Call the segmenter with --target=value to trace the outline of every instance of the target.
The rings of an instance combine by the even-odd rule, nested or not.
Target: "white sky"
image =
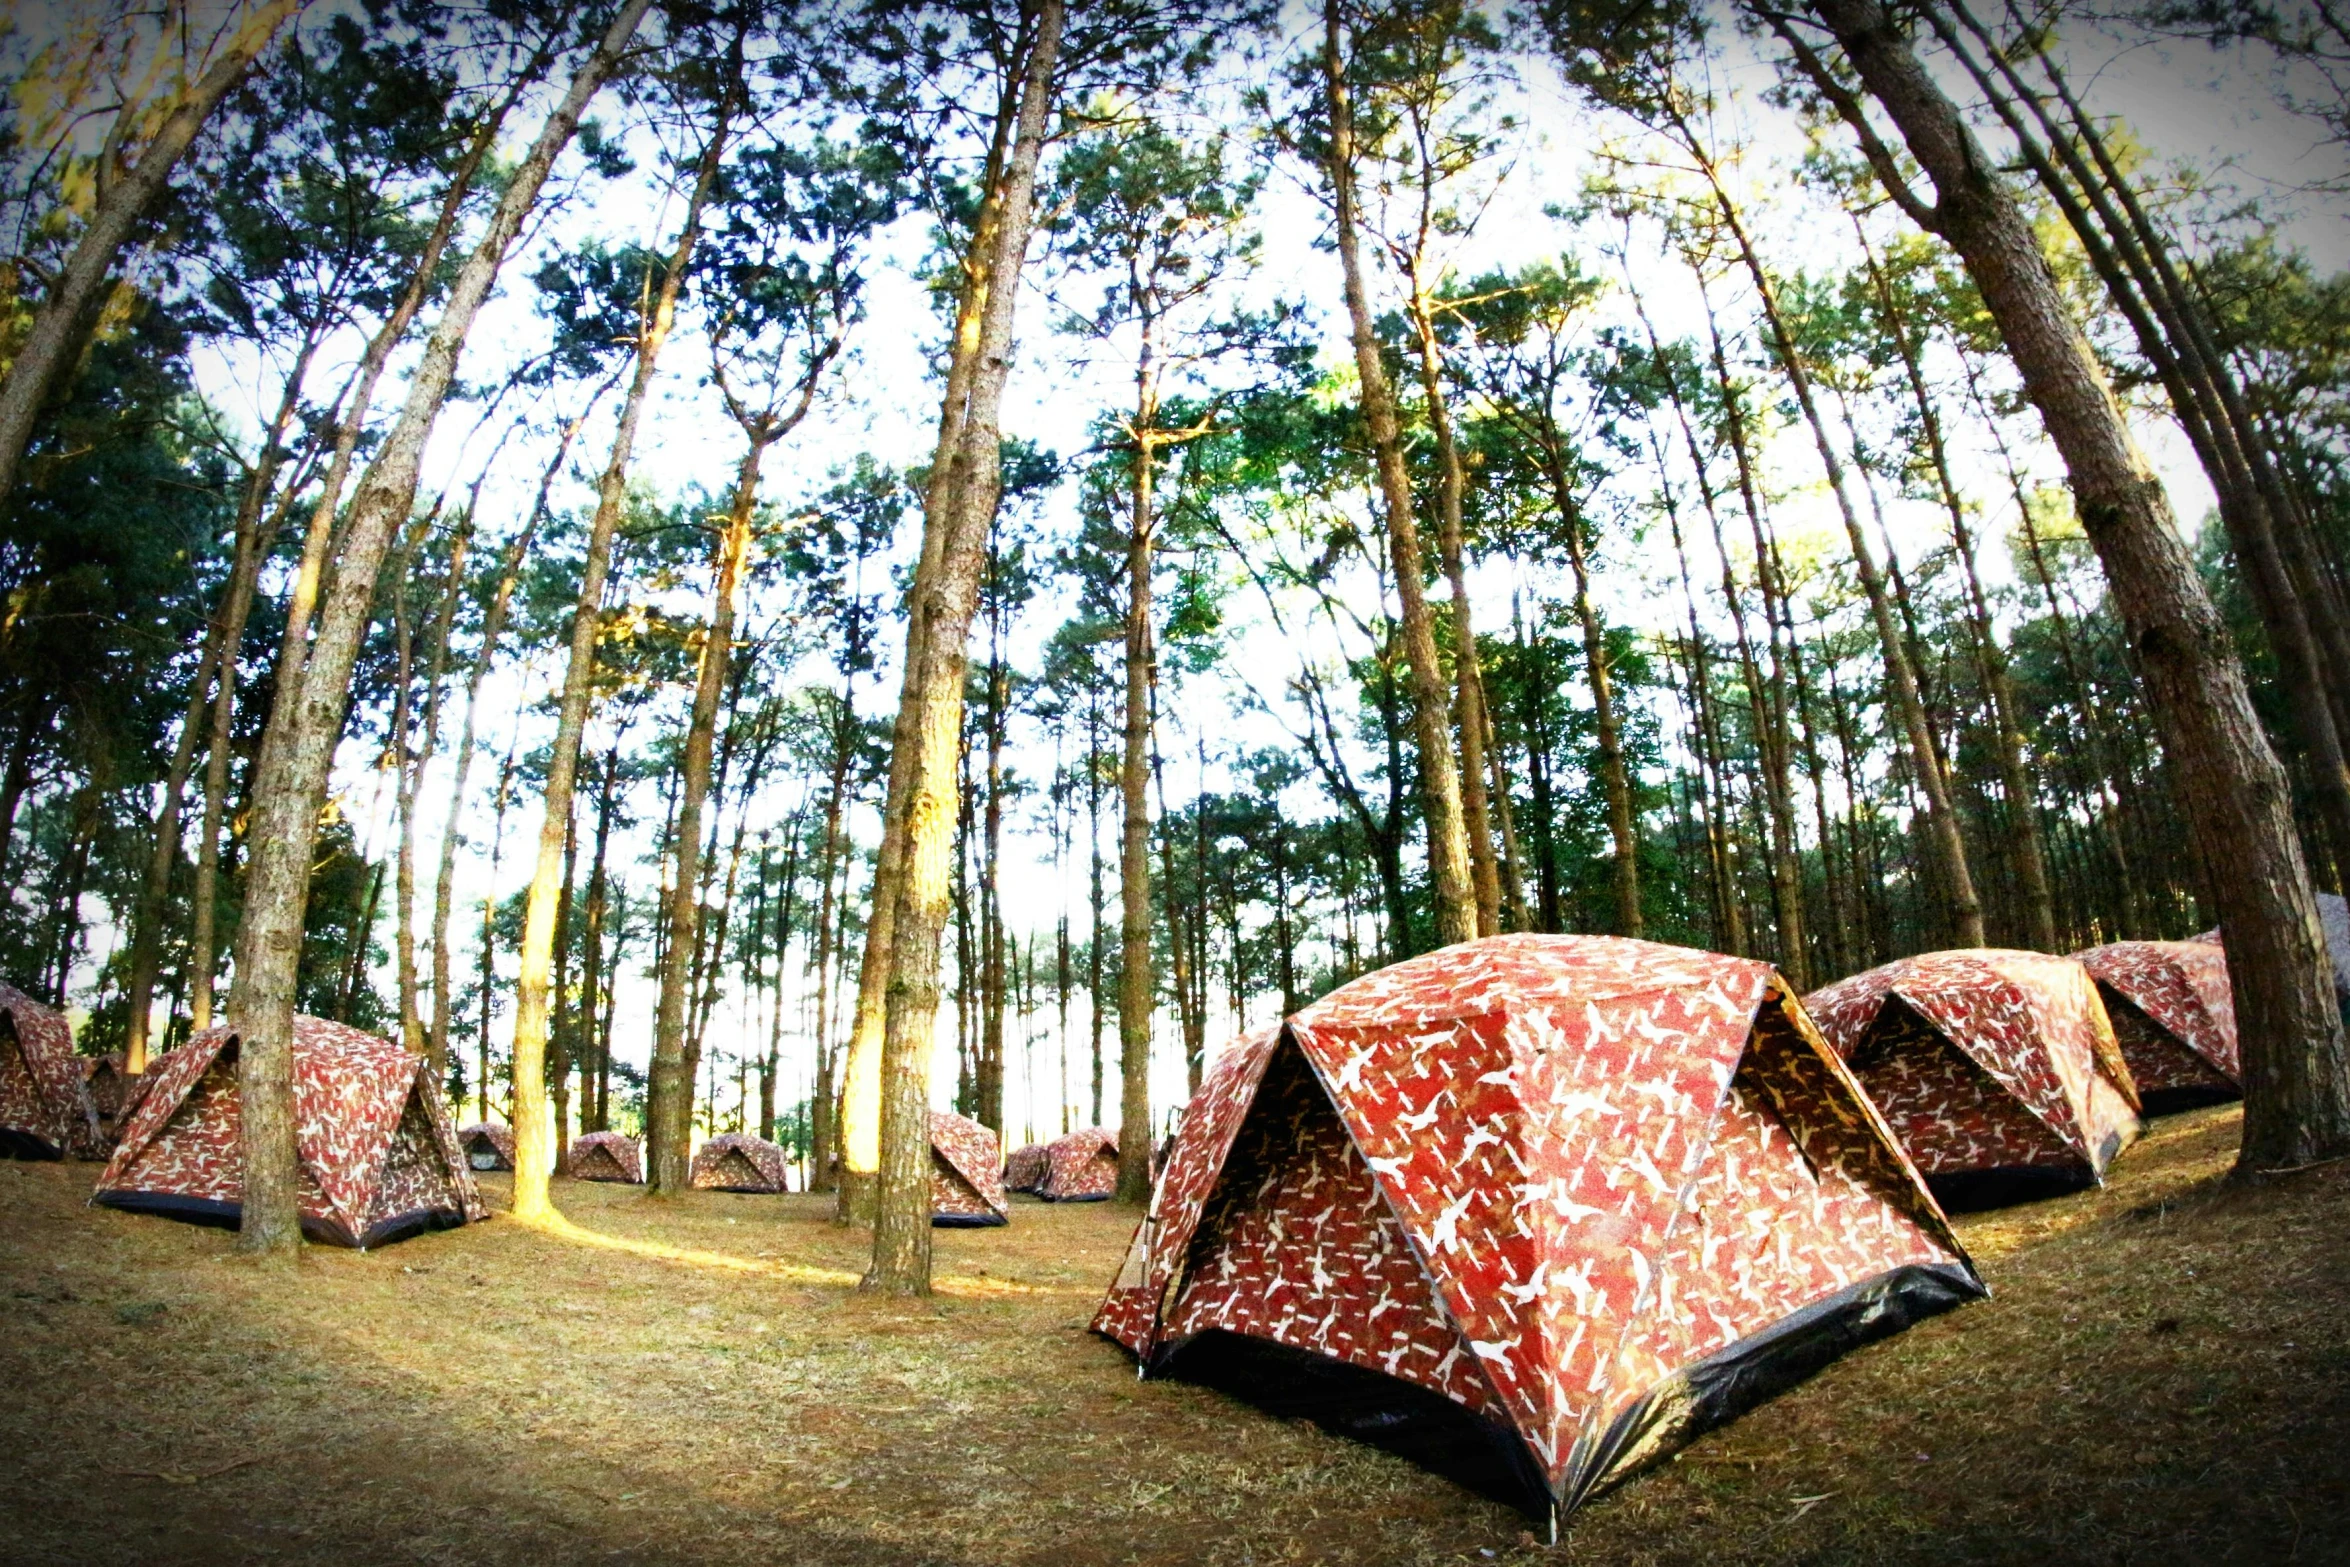
[[[2111,49],[2080,42],[2075,70],[2098,108],[2124,113],[2155,154],[2219,168],[2290,213],[2289,237],[2329,269],[2346,260],[2341,214],[2318,201],[2279,194],[2340,172],[2339,149],[2314,146],[2307,125],[2273,110],[2251,71],[2198,47]],[[818,413],[766,461],[764,497],[787,505],[821,488],[829,471],[862,450],[898,468],[927,461],[937,406],[927,358],[937,339],[937,316],[911,272],[927,241],[918,217],[888,236],[850,359]],[[1604,273],[1595,242],[1543,209],[1573,198],[1595,147],[1630,128],[1595,119],[1531,65],[1512,103],[1525,131],[1507,181],[1456,264],[1465,273],[1575,252]],[[1738,175],[1768,261],[1779,271],[1839,269],[1856,261],[1848,226],[1795,189],[1790,170],[1803,148],[1790,116],[1760,101],[1771,72],[1733,38],[1721,70],[1724,131],[1752,141]],[[1129,395],[1129,367],[1057,336],[1038,284],[1063,284],[1049,264],[1033,267],[1021,307],[1019,361],[1005,400],[1004,430],[1068,455],[1082,449],[1091,420]],[[728,481],[740,438],[707,387],[705,343],[682,330],[665,355],[661,388],[638,441],[635,474],[667,496]],[[510,647],[485,704],[458,887],[458,970],[475,961],[471,927],[488,882],[489,792],[515,723],[525,752],[552,728],[539,706],[562,674],[553,655],[517,666]],[[1265,265],[1248,292],[1304,299],[1316,312],[1327,362],[1347,362],[1335,259],[1317,247],[1326,226],[1295,165],[1276,166],[1261,207]],[[1170,799],[1180,807],[1196,785],[1193,746],[1204,731],[1213,751],[1282,743],[1278,726],[1241,708],[1242,689],[1227,675],[1172,688],[1162,699]],[[1051,930],[1065,908],[1082,936],[1084,851],[1056,877],[1038,816],[1014,816],[1002,881],[1007,920],[1015,937]],[[1806,433],[1781,429],[1768,450],[1778,527],[1795,553],[1842,559],[1841,532]],[[1670,550],[1617,533],[1603,547],[1599,590],[1612,620],[1646,629],[1680,625],[1678,597],[1665,596]],[[485,383],[545,339],[527,281],[536,259],[519,253],[472,338],[462,370],[468,382]],[[595,234],[666,244],[675,214],[632,179],[561,215],[537,244]],[[1301,656],[1329,660],[1332,647],[1284,644],[1244,585],[1229,605],[1238,622],[1229,664],[1275,701]],[[1984,563],[1996,578],[2008,573],[2002,540],[2014,519],[1981,430],[1955,418],[1963,485],[1980,503]],[[552,440],[509,440],[482,496],[485,535],[501,535],[521,516],[551,449]],[[1039,1083],[1030,1083],[1015,1023],[1007,1096],[1013,1136],[1060,1129],[1049,1032],[1034,1045]],[[373,851],[391,842],[389,790],[378,809],[369,746],[345,746],[335,788]],[[477,411],[454,405],[444,414],[428,459],[425,492],[469,485],[493,429],[461,454]],[[2149,419],[2141,429],[2184,519],[2202,517],[2210,492],[2169,426]],[[623,975],[615,1053],[643,1064],[655,991],[640,943]],[[457,713],[452,711],[442,753],[423,789],[419,923],[427,919]],[[254,368],[207,352],[198,356],[198,381],[218,405],[257,423]],[[1651,309],[1668,338],[1699,328],[1695,292],[1676,268],[1651,260]],[[1511,594],[1563,596],[1561,582],[1513,579],[1498,562],[1472,574],[1482,625],[1506,623]],[[648,824],[614,852],[614,867],[639,897],[655,883],[649,843],[661,810],[649,785],[636,804]],[[509,813],[497,895],[519,887],[537,827],[538,801],[525,797]],[[610,399],[553,498],[560,509],[592,504],[588,481],[609,442]],[[1015,631],[1012,660],[1026,669],[1071,606],[1050,593],[1029,606]],[[712,1025],[711,1048],[729,1059],[766,1029],[730,995]],[[1029,721],[1015,726],[1013,769],[1040,784],[1052,770],[1054,738]],[[1162,1020],[1153,1095],[1162,1112],[1183,1098],[1178,1036],[1171,1017]],[[1891,525],[1910,558],[1943,536],[1934,508],[1895,502]],[[784,1104],[804,1094],[812,1057],[796,1019],[787,1019]],[[753,823],[778,820],[802,798],[804,783],[778,775],[755,799]],[[954,1092],[952,1015],[942,1016],[934,1098],[943,1105]],[[1044,513],[1048,533],[1074,526],[1074,486],[1064,486]],[[866,711],[895,696],[894,667],[862,691]],[[1105,818],[1111,917],[1116,918],[1114,822]],[[1310,783],[1291,802],[1300,817],[1328,809]],[[868,800],[855,827],[863,843],[875,837],[878,800]],[[1073,1050],[1083,1056],[1083,996],[1072,1001]],[[1081,1100],[1088,1068],[1077,1058],[1069,1070],[1069,1097]],[[1622,300],[1608,300],[1596,320],[1629,320]],[[535,133],[535,116],[517,115],[516,139]],[[2041,477],[2054,473],[2045,452],[2028,454]],[[820,662],[797,678],[829,684]],[[1225,1030],[1218,1000],[1210,1050]],[[1727,315],[1751,308],[1737,290]],[[1033,1027],[1051,1029],[1050,1004]]]

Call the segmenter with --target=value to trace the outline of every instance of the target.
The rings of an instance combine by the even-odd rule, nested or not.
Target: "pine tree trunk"
[[[905,854],[907,778],[914,752],[908,727],[910,685],[902,684],[900,705],[893,724],[891,758],[847,1054],[842,1073],[839,1182],[834,1222],[847,1225],[873,1223],[880,1182],[888,990],[895,949],[894,924]],[[962,260],[963,277],[949,346],[947,374],[929,483],[924,498],[924,534],[906,607],[905,679],[909,680],[921,656],[917,640],[927,629],[914,608],[937,578],[950,515],[957,504],[955,455],[961,448],[982,372],[982,344],[989,301],[995,288],[1023,95],[1007,92],[999,102],[982,184],[983,195]]]
[[[548,494],[588,413],[583,409],[581,415],[565,424],[554,459],[544,471],[537,496],[521,530],[508,545],[481,629],[481,644],[468,678],[466,700],[440,841],[430,939],[436,1004],[426,1051],[436,1081],[446,1075],[453,1004],[450,934],[459,832],[465,801],[465,793],[477,739],[478,702],[492,668],[519,576],[546,510]]]
[[[1061,0],[1041,0],[1022,75],[1016,137],[1007,163],[967,408],[946,461],[933,470],[932,485],[946,487],[942,506],[926,506],[924,555],[938,564],[929,584],[917,577],[910,610],[909,657],[893,756],[892,799],[899,799],[904,845],[892,920],[882,1067],[880,1188],[875,1212],[873,1260],[863,1286],[890,1294],[921,1295],[929,1292],[931,1213],[929,1111],[929,1064],[938,1000],[939,943],[947,906],[947,866],[955,814],[951,800],[962,715],[967,642],[984,549],[1002,484],[998,411],[1013,352],[1013,313],[1029,242],[1037,167],[1050,115],[1064,14]]]
[[[1768,831],[1762,839],[1770,869],[1779,963],[1791,986],[1800,993],[1809,988],[1805,915],[1791,782],[1792,743],[1787,724],[1776,580],[1762,517],[1760,497],[1744,419],[1742,391],[1731,378],[1724,343],[1708,297],[1706,306],[1716,380],[1720,390],[1727,437],[1735,460],[1739,486],[1756,550],[1755,573],[1774,662],[1769,682],[1764,681],[1748,628],[1743,597],[1737,586],[1718,509],[1708,506],[1709,521],[1723,566],[1722,591],[1732,616],[1767,809]]]
[[[1501,881],[1495,861],[1487,788],[1488,725],[1482,679],[1464,567],[1462,500],[1465,483],[1454,427],[1442,383],[1442,364],[1428,287],[1414,265],[1409,301],[1424,398],[1437,455],[1438,473],[1437,507],[1439,559],[1450,589],[1453,620],[1455,677],[1454,720],[1460,736],[1462,817],[1469,850],[1480,936],[1500,931]]]
[[[1885,586],[1851,500],[1843,463],[1817,406],[1808,369],[1795,344],[1777,300],[1776,289],[1726,191],[1715,182],[1716,205],[1733,236],[1756,290],[1778,359],[1810,429],[1844,524],[1856,571],[1868,600],[1882,647],[1889,686],[1906,733],[1928,809],[1930,831],[1938,849],[1955,944],[1963,948],[1985,945],[1981,911],[1948,783],[1933,742],[1910,656],[1897,630]],[[1710,160],[1704,165],[1710,181],[1713,173]]]
[[[546,775],[543,810],[532,879],[525,905],[510,1071],[514,1087],[514,1214],[533,1223],[554,1216],[546,1185],[556,1159],[545,1121],[544,1079],[549,1003],[547,984],[552,959],[562,837],[570,811],[579,751],[589,709],[613,533],[625,507],[628,466],[639,421],[674,319],[676,300],[700,236],[700,225],[727,138],[722,120],[705,148],[694,192],[656,294],[640,326],[631,380],[599,487],[597,508],[589,526],[580,590],[571,622],[566,671]]]
[[[1421,547],[1408,472],[1361,265],[1357,233],[1353,135],[1338,0],[1325,0],[1323,71],[1330,130],[1326,171],[1334,197],[1336,234],[1358,373],[1361,414],[1374,451],[1387,528],[1388,555],[1398,588],[1439,946],[1469,940],[1479,935],[1478,909],[1462,812],[1460,781],[1446,724],[1450,706],[1426,596]]]
[[[264,0],[238,25],[204,73],[185,87],[132,168],[101,171],[93,210],[56,280],[40,304],[0,384],[0,501],[10,494],[43,407],[69,369],[96,314],[115,259],[146,212],[162,194],[173,171],[221,100],[232,90],[282,27],[308,0]],[[130,117],[140,106],[126,103],[117,112]]]
[[[152,990],[157,970],[157,951],[171,875],[180,855],[185,786],[198,737],[214,707],[233,713],[237,656],[255,589],[263,547],[262,508],[279,469],[277,447],[298,408],[300,389],[315,349],[315,339],[307,339],[288,372],[283,396],[239,498],[230,575],[218,610],[208,626],[205,647],[165,786],[165,797],[156,824],[153,852],[136,919],[129,975],[125,985],[126,1019],[125,1071],[134,1077],[146,1071]],[[214,722],[207,749],[206,793],[195,900],[199,941],[191,947],[191,962],[201,976],[198,993],[203,1020],[195,1028],[209,1027],[212,996],[212,890],[205,878],[216,873],[220,798],[225,789],[228,740],[226,722]]]
[[[483,237],[452,283],[445,309],[413,376],[406,405],[357,488],[336,556],[336,575],[307,658],[281,661],[276,701],[257,770],[251,856],[230,1008],[240,1030],[239,1074],[244,1168],[242,1247],[255,1253],[292,1253],[300,1244],[291,1039],[295,981],[316,823],[348,699],[351,671],[371,612],[378,570],[390,541],[411,510],[423,448],[454,375],[465,337],[553,163],[647,10],[651,0],[628,0],[511,177]]]
[[[709,790],[719,704],[728,684],[732,638],[756,500],[759,469],[767,443],[754,435],[739,467],[731,508],[714,554],[710,620],[704,641],[683,752],[673,844],[667,945],[663,955],[651,1064],[648,1075],[646,1195],[672,1198],[688,1191],[695,1075],[687,1039],[687,1014],[701,933],[702,871],[702,817]]]
[[[1154,654],[1151,618],[1152,482],[1156,450],[1149,435],[1156,422],[1156,392],[1149,326],[1146,320],[1130,485],[1126,570],[1128,594],[1124,655],[1123,747],[1120,772],[1121,816],[1121,958],[1119,992],[1121,1075],[1118,1201],[1139,1205],[1149,1200],[1152,1131],[1149,1077],[1156,989],[1151,938],[1152,919],[1149,850],[1148,764],[1152,744],[1150,690]]]
[[[1829,77],[1822,86],[1864,133],[1864,150],[1910,214],[1949,243],[1963,258],[2070,473],[2082,522],[2103,563],[2184,794],[2180,803],[2213,877],[2243,1044],[2245,1116],[2239,1167],[2256,1173],[2350,1153],[2350,1063],[2315,901],[2292,826],[2287,778],[2260,730],[2239,665],[2171,517],[2166,495],[2139,452],[2023,214],[1959,115],[1873,0],[1813,0],[1813,11],[1835,34],[1864,85],[1893,121],[1939,197],[1930,208],[1900,185],[1901,172],[1842,86]]]

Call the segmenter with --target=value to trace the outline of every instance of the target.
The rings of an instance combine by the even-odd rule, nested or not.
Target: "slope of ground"
[[[82,1206],[93,1166],[0,1165],[0,1559],[17,1561],[1244,1563],[1331,1562],[2350,1561],[2350,1164],[2320,1168],[2254,1189],[2224,1184],[2236,1115],[2222,1109],[2168,1122],[2118,1165],[2110,1189],[1962,1222],[1997,1297],[1865,1351],[1585,1510],[1555,1553],[1535,1548],[1522,1517],[1379,1453],[1181,1382],[1137,1383],[1127,1357],[1084,1327],[1127,1242],[1132,1217],[1106,1205],[1018,1205],[1010,1229],[938,1233],[941,1294],[917,1305],[857,1296],[858,1238],[826,1223],[823,1199],[701,1195],[658,1207],[626,1187],[559,1185],[569,1227],[532,1231],[505,1219],[363,1255],[316,1250],[291,1278],[230,1261],[223,1233]]]

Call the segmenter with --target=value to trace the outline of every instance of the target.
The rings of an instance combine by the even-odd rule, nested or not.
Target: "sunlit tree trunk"
[[[669,894],[668,941],[663,957],[647,1096],[647,1196],[674,1197],[688,1190],[695,1063],[688,1050],[687,1015],[701,930],[702,814],[709,790],[719,702],[728,684],[732,640],[756,501],[759,468],[767,443],[755,435],[738,469],[732,505],[715,550],[710,617],[703,644],[681,764]]]
[[[929,1064],[938,1002],[939,943],[947,908],[956,754],[960,738],[967,642],[984,548],[1002,482],[998,413],[1013,354],[1013,313],[1029,241],[1037,166],[1047,128],[1064,16],[1061,0],[1039,0],[1021,80],[1016,133],[1005,170],[967,409],[954,424],[955,445],[933,469],[932,485],[946,487],[944,496],[926,497],[924,556],[937,562],[931,582],[917,580],[909,611],[909,658],[896,733],[891,785],[904,840],[897,887],[881,890],[895,898],[883,1051],[880,1183],[867,1288],[893,1294],[927,1294],[930,1268]],[[934,555],[927,536],[939,534]]]
[[[543,810],[533,876],[526,902],[516,992],[512,1061],[515,1139],[514,1210],[517,1217],[535,1221],[553,1215],[546,1184],[555,1157],[545,1119],[545,1060],[549,1007],[547,988],[552,959],[562,843],[590,701],[613,534],[626,504],[628,467],[639,420],[674,319],[676,301],[701,233],[701,221],[723,153],[727,133],[722,120],[705,147],[692,197],[656,292],[639,327],[631,381],[600,482],[597,507],[588,530],[580,588],[571,623],[566,670],[546,775]]]
[[[351,671],[369,619],[383,554],[412,507],[423,449],[456,371],[463,341],[556,157],[568,143],[588,102],[616,64],[651,0],[627,0],[529,150],[515,166],[482,238],[453,280],[444,312],[413,374],[405,407],[358,486],[335,556],[335,578],[306,657],[281,660],[276,699],[256,773],[251,854],[230,1009],[240,1031],[239,1073],[243,1153],[242,1246],[255,1253],[290,1253],[300,1245],[291,1040],[295,981],[318,815],[348,700]]]
[[[891,758],[848,1047],[842,1075],[839,1179],[835,1223],[872,1223],[880,1182],[888,992],[895,950],[894,926],[905,855],[907,775],[915,751],[908,728],[910,686],[902,686],[900,707],[893,723]],[[949,512],[956,503],[954,455],[960,450],[979,383],[986,312],[995,287],[1010,174],[1024,99],[1008,76],[995,116],[982,185],[983,195],[962,260],[962,284],[949,343],[947,373],[931,472],[924,498],[924,532],[907,605],[904,665],[910,680],[927,627],[914,608],[919,596],[939,575]]]

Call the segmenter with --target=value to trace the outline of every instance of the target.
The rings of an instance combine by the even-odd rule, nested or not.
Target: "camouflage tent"
[[[586,1133],[574,1140],[569,1153],[568,1170],[571,1177],[578,1180],[627,1184],[643,1184],[641,1144],[636,1140],[615,1132],[601,1131]]]
[[[1099,1128],[1077,1130],[1046,1145],[1046,1169],[1034,1190],[1036,1195],[1048,1201],[1101,1201],[1114,1195],[1117,1187],[1119,1152],[1115,1133]]]
[[[1007,1224],[1009,1209],[1004,1187],[999,1145],[993,1133],[980,1123],[950,1112],[931,1111],[930,1120],[932,1151],[933,1224],[942,1227],[982,1227]]]
[[[510,1171],[514,1168],[514,1135],[511,1126],[488,1122],[477,1122],[462,1128],[456,1134],[462,1151],[470,1168],[479,1172]]]
[[[487,1217],[426,1062],[388,1041],[324,1019],[296,1017],[293,1040],[293,1067],[302,1226],[307,1237],[326,1244],[369,1247]],[[102,1206],[234,1226],[241,1217],[242,1174],[237,1032],[225,1025],[205,1031],[157,1062],[93,1197]]]
[[[120,1051],[82,1059],[85,1081],[105,1147],[110,1151],[158,1062],[151,1058],[148,1073],[135,1076],[126,1072],[126,1055]]]
[[[1047,1151],[1049,1144],[1032,1143],[1015,1150],[1006,1160],[1004,1181],[1007,1191],[1033,1193],[1043,1181],[1048,1169]]]
[[[62,1013],[0,983],[0,1157],[47,1160],[104,1158],[107,1144],[86,1084],[83,1063],[74,1053],[70,1026]]]
[[[1388,1446],[1557,1519],[1596,1492],[1860,1344],[1983,1294],[1969,1259],[1860,1088],[1766,964],[1615,938],[1512,935],[1459,944],[1363,977],[1223,1053],[1183,1118],[1163,1179],[1094,1326],[1137,1353],[1146,1376],[1179,1371]]]
[[[692,1188],[755,1194],[786,1193],[788,1157],[783,1148],[771,1141],[744,1134],[722,1134],[706,1140],[694,1154],[688,1179]]]
[[[2117,942],[2075,954],[2095,980],[2125,1062],[2147,1114],[2158,1114],[2241,1097],[2238,1046],[2231,989],[2224,952],[2212,943],[2184,942]]]
[[[2100,1183],[2110,1160],[2139,1134],[2137,1093],[2092,978],[2075,959],[1996,949],[1968,949],[1903,959],[1815,991],[1804,1003],[1820,1029],[1843,1055],[1941,1200],[1955,1206],[1982,1206]]]

